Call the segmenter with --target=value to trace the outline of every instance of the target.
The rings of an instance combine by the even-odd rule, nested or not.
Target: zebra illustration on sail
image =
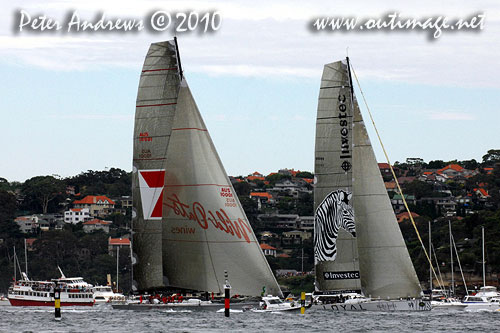
[[[352,237],[356,237],[353,209],[349,202],[352,198],[352,194],[342,190],[336,190],[327,195],[322,202],[317,208],[315,214],[315,227],[314,245],[315,263],[326,261],[333,261],[336,259],[337,249],[336,245],[339,227],[351,233]]]
[[[421,288],[392,208],[353,89],[349,59],[324,65],[319,94],[316,125],[314,202],[315,206],[315,287],[316,291],[315,300],[321,308],[341,311],[348,310],[382,310],[386,311],[405,310],[430,310],[430,303],[421,300]]]

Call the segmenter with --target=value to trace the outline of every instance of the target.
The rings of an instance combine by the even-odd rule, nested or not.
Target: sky
[[[82,20],[96,21],[102,14],[111,19],[135,18],[148,23],[152,13],[163,11],[171,14],[217,12],[221,19],[217,32],[177,32],[184,73],[216,148],[229,176],[247,175],[255,171],[266,174],[284,168],[313,171],[315,122],[320,81],[323,65],[349,56],[391,161],[404,162],[407,157],[419,157],[425,160],[481,160],[488,149],[499,149],[500,64],[497,59],[500,52],[500,4],[496,1],[423,1],[402,3],[398,1],[157,1],[116,1],[14,0],[0,3],[0,131],[1,145],[0,176],[10,181],[22,181],[40,175],[73,176],[85,171],[116,167],[129,171],[132,167],[132,133],[138,82],[145,55],[151,43],[171,39],[174,31],[74,32],[27,30],[19,31],[21,9],[33,18],[45,16],[59,22],[65,30],[65,21],[76,11]],[[439,38],[432,38],[432,32],[375,30],[367,31],[313,31],[312,23],[316,17],[355,17],[359,19],[382,18],[393,11],[406,18],[447,17],[451,20],[484,13],[483,29],[443,31]],[[386,160],[369,125],[369,131],[379,163]],[[367,108],[361,103],[363,115],[368,124]],[[362,101],[358,87],[358,100]]]

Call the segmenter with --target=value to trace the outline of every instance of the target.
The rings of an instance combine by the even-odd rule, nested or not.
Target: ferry
[[[23,271],[21,280],[15,281],[8,291],[8,297],[9,301],[12,306],[54,306],[54,291],[57,286],[60,290],[60,296],[61,306],[93,306],[95,302],[92,286],[79,277],[66,278],[61,270],[61,278],[53,279],[50,281],[34,281],[29,279]]]

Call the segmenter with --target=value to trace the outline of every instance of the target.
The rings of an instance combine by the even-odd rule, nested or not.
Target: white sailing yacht
[[[223,295],[224,271],[228,272],[232,295],[260,296],[263,289],[268,293],[282,296],[281,291],[262,251],[217,153],[182,71],[176,39],[170,41],[151,44],[144,63],[139,85],[136,107],[134,135],[133,170],[133,219],[134,285],[139,290],[156,290],[169,287],[213,293]]]
[[[376,159],[353,90],[348,59],[324,65],[319,96],[316,129],[314,206],[315,210],[315,227],[314,250],[316,279],[315,306],[338,311],[363,310],[393,311],[406,310],[412,311],[431,310],[430,302],[421,300],[421,288],[398,225],[378,167]]]

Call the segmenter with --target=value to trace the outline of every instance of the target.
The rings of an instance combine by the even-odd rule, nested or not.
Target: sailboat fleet
[[[223,294],[226,271],[229,277],[232,295],[261,296],[270,303],[282,304],[275,296],[283,295],[221,162],[183,73],[177,40],[150,44],[140,77],[136,106],[133,142],[133,169],[132,176],[133,210],[132,214],[133,290],[140,292],[166,289],[192,293],[199,292],[219,296]],[[431,311],[431,300],[423,298],[422,290],[392,208],[354,92],[350,64],[348,59],[324,65],[319,95],[316,126],[314,205],[315,216],[314,233],[315,291],[312,296],[312,308],[337,311]],[[484,287],[476,296],[467,296],[464,303],[471,305],[479,302],[500,303],[500,295],[490,287]],[[185,305],[215,307],[208,301],[186,300]],[[293,309],[290,304],[276,307],[276,311]],[[120,306],[130,309],[130,304]]]

